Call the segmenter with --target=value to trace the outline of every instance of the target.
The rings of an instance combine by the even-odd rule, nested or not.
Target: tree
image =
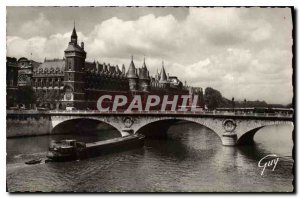
[[[213,110],[219,107],[222,102],[222,96],[220,92],[212,88],[208,87],[205,89],[204,100],[206,105],[209,110]]]
[[[51,109],[52,107],[52,109],[56,107],[56,101],[59,100],[59,94],[57,90],[49,90],[47,94],[47,103],[48,101],[50,105],[52,105]]]
[[[37,98],[38,106],[40,106],[50,108],[55,108],[56,106],[56,102],[60,99],[60,95],[59,90],[54,90],[54,89],[52,90],[47,90],[47,92],[43,90],[37,90],[36,94]]]
[[[46,96],[46,92],[45,94],[44,90],[41,89],[36,91],[36,95],[38,106],[40,106],[44,104],[45,104],[47,97]]]
[[[36,99],[34,91],[32,88],[32,87],[27,86],[25,87],[19,87],[16,95],[16,102],[19,104],[23,104],[27,107],[29,107],[30,104],[34,104],[36,101]]]

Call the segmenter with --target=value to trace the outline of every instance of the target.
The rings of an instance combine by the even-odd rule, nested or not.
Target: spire
[[[160,82],[167,82],[167,77],[164,67],[164,63],[162,60],[162,67],[160,75]]]
[[[160,80],[160,75],[158,71],[158,67],[157,69],[156,74],[155,76],[156,80]]]
[[[139,79],[149,80],[148,70],[147,69],[145,61],[145,55],[144,57],[144,61],[142,66],[143,67],[139,69],[139,73],[138,76],[139,74]]]
[[[73,31],[71,37],[71,42],[78,44],[77,43],[77,35],[75,25],[75,21],[74,19],[74,24]]]
[[[142,67],[142,68],[147,69],[145,61],[145,55],[144,57],[144,61]]]
[[[128,79],[129,78],[137,78],[136,72],[137,74],[136,70],[133,60],[133,56],[131,56],[131,62],[128,70],[126,75]]]

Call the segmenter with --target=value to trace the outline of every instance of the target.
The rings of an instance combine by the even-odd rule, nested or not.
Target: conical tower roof
[[[133,60],[133,56],[132,56],[130,65],[126,75],[128,79],[129,78],[137,78],[135,65],[134,64]]]
[[[71,37],[71,39],[67,48],[65,51],[66,52],[72,52],[76,51],[77,52],[81,52],[86,54],[86,53],[83,48],[78,45],[77,42],[77,35],[75,26],[75,22],[74,21],[74,25]]]
[[[167,76],[164,68],[164,64],[162,61],[162,67],[160,75],[160,82],[167,82]]]
[[[142,67],[143,69],[144,67],[147,71],[146,63],[145,62],[145,58],[144,56],[144,61]]]
[[[75,22],[74,21],[74,25],[72,33],[71,38],[76,38],[77,40],[77,35],[75,26]]]
[[[145,57],[144,60],[141,70],[140,68],[139,77],[139,79],[149,80],[150,79],[148,73],[147,66],[146,68]]]

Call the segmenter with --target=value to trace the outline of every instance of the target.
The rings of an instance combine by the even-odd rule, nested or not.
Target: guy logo
[[[266,168],[267,167],[273,167],[272,170],[273,171],[274,171],[276,167],[279,160],[279,156],[278,158],[277,155],[273,154],[269,154],[271,155],[268,155],[262,158],[258,163],[258,167],[263,168],[261,174],[262,176],[264,172]]]

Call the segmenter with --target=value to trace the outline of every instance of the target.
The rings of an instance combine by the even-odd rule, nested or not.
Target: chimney
[[[84,49],[84,42],[81,42],[81,48]]]

